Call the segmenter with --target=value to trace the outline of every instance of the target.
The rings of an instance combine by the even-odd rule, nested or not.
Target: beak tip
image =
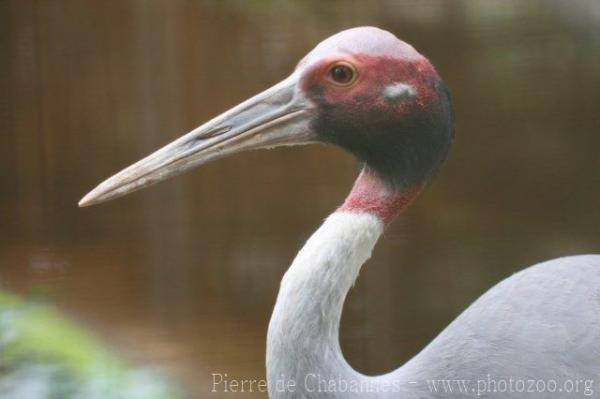
[[[79,208],[83,208],[89,206],[90,204],[86,201],[84,201],[83,199],[78,202],[78,206]]]
[[[78,207],[82,208],[87,207],[93,205],[93,201],[89,198],[89,195],[87,195],[81,199],[78,203]]]
[[[78,203],[78,207],[82,208],[91,206],[99,203],[102,202],[102,196],[99,196],[96,192],[96,190],[92,190],[92,191],[85,195]]]

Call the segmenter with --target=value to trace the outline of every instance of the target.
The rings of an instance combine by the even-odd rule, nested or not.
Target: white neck
[[[331,215],[311,237],[300,251],[282,280],[281,287],[269,326],[267,342],[267,377],[269,384],[269,395],[271,399],[280,398],[328,397],[329,395],[317,392],[319,379],[345,379],[353,382],[366,378],[353,370],[344,359],[339,344],[339,324],[345,297],[355,281],[362,265],[371,255],[373,248],[383,231],[384,225],[379,218],[369,213],[361,213],[338,211]],[[294,387],[289,386],[291,380]]]

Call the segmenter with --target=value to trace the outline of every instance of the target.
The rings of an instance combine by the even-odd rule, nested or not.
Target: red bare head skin
[[[339,108],[343,108],[348,114],[363,118],[368,118],[370,122],[375,122],[379,118],[401,118],[412,112],[415,112],[417,107],[423,109],[435,98],[436,93],[432,84],[432,77],[438,77],[435,69],[427,59],[421,56],[402,59],[381,55],[371,55],[359,53],[350,55],[341,54],[332,56],[317,62],[308,69],[303,75],[300,88],[306,96],[320,106],[334,105]],[[345,86],[337,85],[331,81],[330,72],[335,65],[351,64],[355,69],[356,79],[351,85]],[[395,100],[385,97],[385,89],[399,83],[414,89],[414,99],[410,101]]]
[[[428,60],[421,56],[408,59],[400,59],[362,54],[333,56],[316,63],[304,76],[301,88],[308,98],[314,97],[320,105],[333,104],[344,109],[346,114],[345,122],[357,125],[361,124],[360,119],[367,119],[370,124],[377,124],[379,120],[401,119],[412,113],[425,109],[430,102],[435,100],[435,92],[430,83],[430,75],[437,75],[435,70]],[[378,217],[386,226],[415,200],[424,187],[423,183],[397,190],[390,188],[372,171],[365,168],[361,172],[354,185],[352,190],[338,211],[368,213]],[[345,63],[355,66],[357,75],[356,81],[348,86],[340,86],[330,82],[329,72],[333,66]],[[387,86],[393,86],[397,81],[415,88],[415,97],[413,101],[391,101],[382,94]],[[377,134],[377,130],[366,133]]]
[[[408,44],[400,40],[390,33],[374,27],[362,27],[343,31],[323,41],[310,52],[298,65],[297,70],[301,72],[300,91],[319,106],[334,106],[355,115],[352,111],[359,111],[358,116],[371,122],[376,115],[382,118],[400,117],[414,111],[414,107],[424,108],[436,99],[435,82],[441,80],[429,60]],[[350,85],[338,85],[331,79],[331,69],[337,65],[348,65],[353,67],[356,76]],[[409,99],[405,97],[395,99],[385,95],[386,88],[401,83],[413,90]]]
[[[453,118],[449,94],[443,82],[430,62],[410,45],[400,40],[390,33],[376,28],[364,27],[341,32],[323,41],[300,62],[296,70],[299,75],[298,91],[314,106],[314,116],[311,125],[321,141],[337,145],[354,154],[365,166],[348,198],[339,210],[372,213],[387,224],[414,199],[435,173],[445,158],[453,137]]]

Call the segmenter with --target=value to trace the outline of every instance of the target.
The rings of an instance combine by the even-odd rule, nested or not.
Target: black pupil
[[[348,83],[353,77],[353,72],[349,67],[342,65],[336,65],[338,66],[334,66],[331,70],[331,75],[334,81],[338,82],[339,83]]]

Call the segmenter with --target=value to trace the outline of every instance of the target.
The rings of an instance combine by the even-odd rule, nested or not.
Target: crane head
[[[453,137],[453,118],[449,94],[444,84],[429,61],[412,47],[388,32],[374,27],[361,27],[343,31],[330,37],[319,44],[301,60],[292,74],[276,85],[221,114],[103,182],[80,201],[79,206],[88,206],[122,196],[215,159],[246,150],[315,143],[327,143],[337,145],[351,152],[392,189],[404,189],[423,184],[433,175],[445,158]]]

